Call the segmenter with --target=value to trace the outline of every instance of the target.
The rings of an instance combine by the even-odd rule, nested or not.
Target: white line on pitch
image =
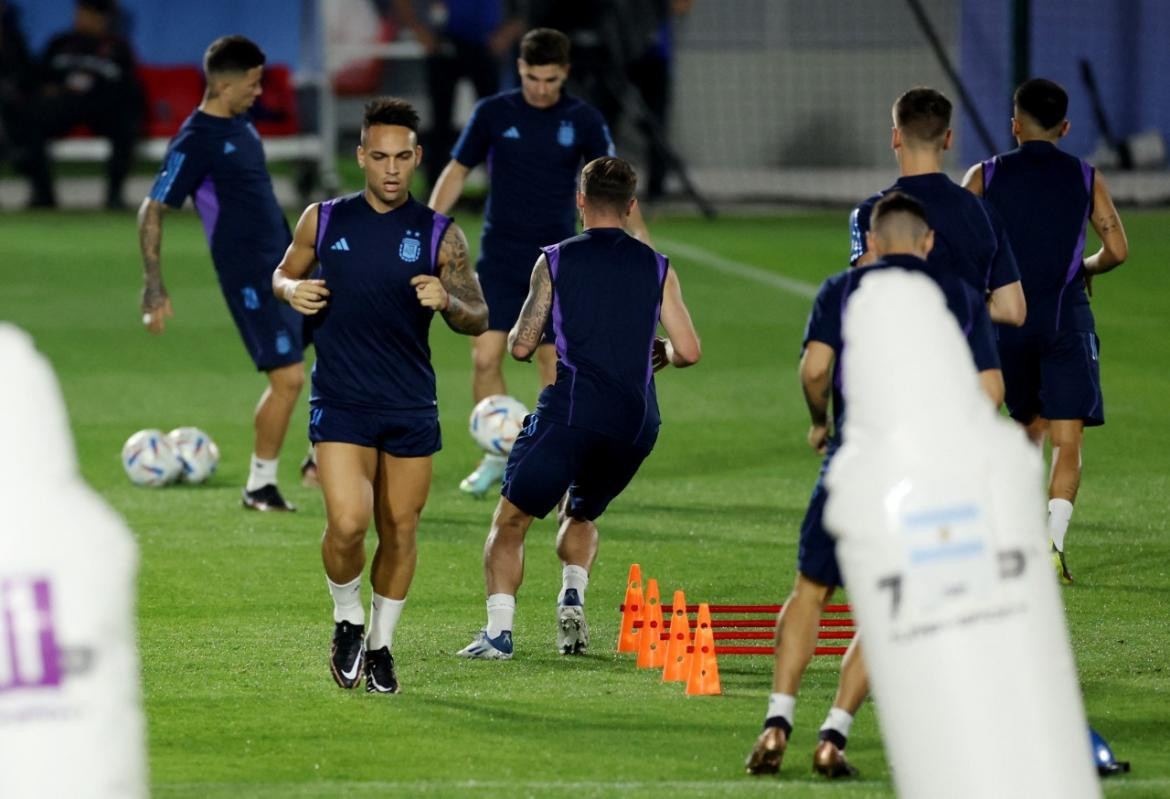
[[[805,298],[814,298],[818,290],[817,286],[806,282],[774,273],[746,263],[727,258],[699,247],[674,240],[655,237],[655,243],[663,249],[667,255],[675,254],[718,271],[730,274],[784,291]]]

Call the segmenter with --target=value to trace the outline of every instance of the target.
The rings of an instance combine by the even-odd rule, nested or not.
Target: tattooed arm
[[[508,346],[514,358],[524,361],[529,361],[539,345],[550,315],[553,289],[546,256],[542,254],[537,260],[530,278],[530,290],[517,321],[508,336]]]
[[[171,303],[162,280],[161,269],[161,253],[162,223],[164,208],[162,203],[147,197],[141,205],[138,214],[138,227],[139,241],[144,267],[144,285],[140,307],[143,323],[151,334],[161,334],[165,327],[164,317],[174,316]]]
[[[1084,267],[1089,290],[1091,295],[1091,283],[1088,282],[1093,276],[1107,272],[1124,262],[1128,255],[1128,243],[1122,222],[1103,178],[1099,172],[1095,175],[1093,198],[1093,211],[1090,220],[1102,243],[1099,251],[1084,259]]]
[[[458,333],[478,335],[486,331],[488,320],[488,309],[477,278],[469,263],[467,239],[460,228],[452,223],[445,233],[440,246],[438,276],[418,275],[411,280],[421,304],[440,312],[451,329]]]

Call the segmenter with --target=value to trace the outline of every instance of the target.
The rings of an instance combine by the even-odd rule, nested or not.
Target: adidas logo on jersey
[[[344,236],[333,244],[330,248],[330,250],[335,251],[350,251],[350,248]]]
[[[518,130],[515,126],[509,128],[502,134],[503,138],[516,139],[520,139],[521,136]]]
[[[223,153],[228,154],[235,152],[237,148],[230,142],[225,142]]]

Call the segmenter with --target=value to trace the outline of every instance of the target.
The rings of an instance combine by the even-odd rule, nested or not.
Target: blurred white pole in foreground
[[[1090,753],[1085,717],[1056,578],[1050,565],[1045,529],[1042,460],[1016,425],[997,416],[980,390],[970,352],[936,285],[926,277],[899,271],[869,277],[849,302],[844,322],[843,378],[847,412],[843,446],[829,470],[826,527],[838,537],[837,552],[859,628],[881,728],[899,797],[910,799],[1090,798],[1102,796]]]
[[[123,521],[81,480],[60,388],[49,364],[36,350],[30,337],[14,325],[0,322],[0,370],[7,384],[0,394],[0,416],[5,426],[5,452],[0,461],[0,797],[146,797],[147,785],[134,608],[137,557],[135,544]]]

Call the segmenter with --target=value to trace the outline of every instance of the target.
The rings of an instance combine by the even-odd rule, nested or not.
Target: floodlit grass
[[[296,414],[280,468],[284,490],[301,509],[294,515],[258,515],[238,507],[251,443],[251,409],[265,382],[253,371],[222,302],[198,222],[187,212],[166,219],[163,269],[176,311],[161,339],[143,333],[137,310],[140,268],[132,214],[11,214],[3,218],[0,315],[29,329],[57,369],[65,392],[85,478],[128,520],[141,549],[139,628],[153,793],[159,797],[445,795],[477,788],[494,794],[688,796],[725,794],[865,797],[893,795],[872,706],[861,711],[848,750],[864,781],[831,786],[814,780],[808,769],[817,729],[835,691],[837,658],[817,658],[805,679],[788,759],[778,780],[745,778],[741,765],[762,721],[770,677],[768,659],[725,657],[720,664],[724,696],[688,698],[612,652],[627,566],[636,561],[661,584],[665,601],[680,586],[692,601],[779,602],[793,579],[797,528],[819,463],[805,448],[806,413],[794,373],[809,299],[673,257],[704,345],[704,362],[694,370],[662,372],[658,388],[665,422],[658,447],[631,487],[601,520],[602,547],[587,597],[594,644],[588,657],[567,660],[552,653],[554,600],[560,577],[550,519],[533,526],[517,616],[517,658],[509,663],[464,662],[451,656],[483,623],[481,549],[493,505],[464,498],[455,486],[477,458],[464,426],[470,407],[468,342],[436,323],[432,337],[445,439],[420,532],[420,563],[395,646],[405,693],[391,698],[339,691],[327,675],[330,604],[318,555],[323,518],[322,498],[295,482],[308,416],[305,402]],[[1170,343],[1166,323],[1170,252],[1165,213],[1127,212],[1133,260],[1095,286],[1108,426],[1088,432],[1084,483],[1067,546],[1077,585],[1063,591],[1089,717],[1135,773],[1108,783],[1108,796],[1163,796],[1170,793],[1170,761],[1166,757],[1170,589],[1167,509],[1170,424],[1153,412],[1170,398]],[[845,265],[846,214],[817,212],[709,223],[683,218],[652,220],[654,235],[813,284]],[[150,490],[131,487],[118,466],[120,445],[134,429],[199,425],[219,441],[221,469],[208,485]],[[537,387],[534,368],[510,365],[510,392],[531,404]],[[478,221],[459,218],[474,241]]]

